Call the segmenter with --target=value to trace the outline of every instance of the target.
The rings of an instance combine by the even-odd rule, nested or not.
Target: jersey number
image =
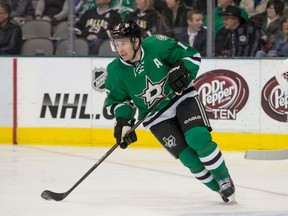
[[[182,43],[180,42],[176,43],[181,47],[186,50],[189,48]]]

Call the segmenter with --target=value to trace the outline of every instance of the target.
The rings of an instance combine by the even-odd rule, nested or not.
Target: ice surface
[[[0,145],[0,216],[7,216],[152,216],[205,216],[210,215],[217,216],[221,215],[244,216],[288,216],[288,160],[274,161],[255,161],[244,159],[244,152],[223,152],[227,164],[236,187],[236,196],[237,204],[229,205],[223,203],[219,195],[211,191],[194,178],[186,168],[179,161],[174,159],[164,149],[141,149],[129,148],[125,150],[117,149],[69,195],[61,202],[43,200],[40,195],[43,190],[50,190],[58,193],[67,192],[110,148],[88,147],[69,147],[16,145]]]

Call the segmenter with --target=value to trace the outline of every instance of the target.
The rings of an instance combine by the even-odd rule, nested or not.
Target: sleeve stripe
[[[135,107],[132,101],[128,100],[126,101],[125,101],[122,103],[115,105],[113,112],[115,112],[117,108],[122,107],[120,106],[125,106],[125,105],[129,106],[133,109],[135,109]]]
[[[194,64],[200,66],[201,61],[201,57],[199,53],[196,54],[191,57],[186,57],[182,59],[189,61]]]
[[[112,115],[116,114],[114,113],[116,105],[117,104],[113,104],[111,105],[107,107],[106,106],[107,112],[110,114],[108,115]]]

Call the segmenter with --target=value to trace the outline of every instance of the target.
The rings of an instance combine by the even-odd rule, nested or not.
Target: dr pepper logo
[[[237,114],[245,105],[248,99],[249,93],[248,85],[244,79],[238,74],[232,71],[228,70],[219,69],[210,71],[198,77],[195,81],[195,86],[199,93],[199,96],[207,111],[208,116],[210,119],[233,120],[237,120]]]
[[[287,122],[288,120],[288,96],[285,96],[283,91],[279,85],[275,77],[272,77],[266,84],[263,88],[262,90],[261,97],[261,105],[265,113],[273,119],[282,122]]]

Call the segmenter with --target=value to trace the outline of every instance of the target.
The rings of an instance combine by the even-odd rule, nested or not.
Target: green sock
[[[193,149],[194,149],[199,158],[201,162],[209,172],[213,175],[214,179],[218,181],[228,177],[229,173],[227,168],[223,157],[221,152],[216,143],[212,141],[212,138],[210,133],[206,127],[201,126],[197,126],[185,132],[185,138],[189,146]]]
[[[197,179],[201,181],[201,182],[212,190],[215,191],[219,191],[219,187],[217,182],[210,174],[210,177],[209,178],[209,173],[205,175],[205,176],[208,175],[207,178],[203,179],[204,175],[198,175],[201,173],[205,173],[209,172],[203,165],[199,158],[193,149],[192,150],[189,146],[183,150],[179,155],[179,159],[182,163],[185,166],[194,174]]]

